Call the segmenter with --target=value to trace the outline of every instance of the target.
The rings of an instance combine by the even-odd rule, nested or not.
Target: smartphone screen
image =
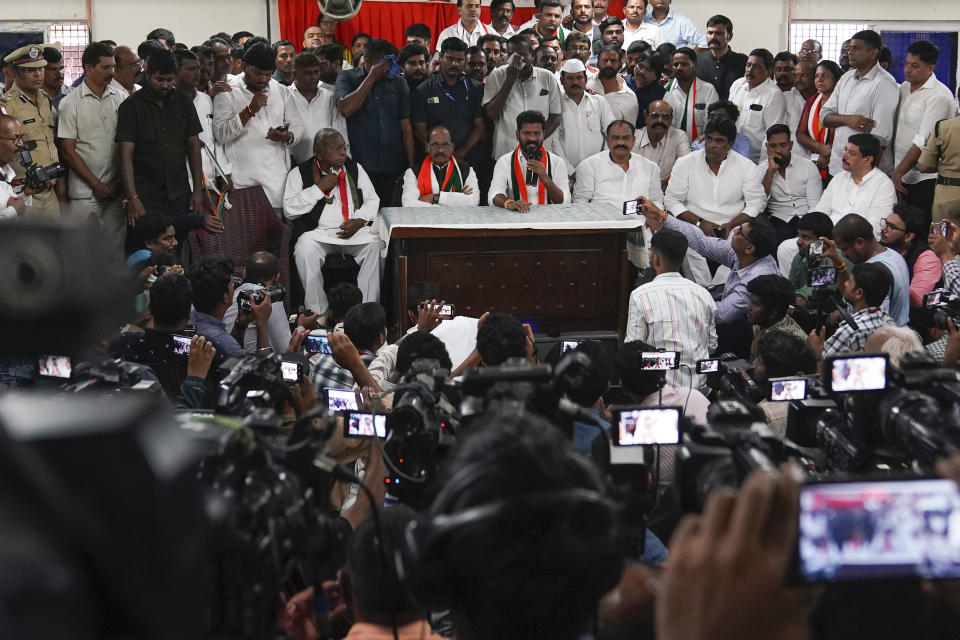
[[[704,374],[715,373],[719,371],[720,359],[705,359],[697,361],[696,368],[696,372],[699,374]]]
[[[824,240],[815,240],[809,244],[808,249],[808,254],[811,256],[819,256],[823,254],[824,250]]]
[[[192,338],[186,336],[176,335],[172,335],[173,341],[173,352],[177,355],[189,355]]]
[[[901,577],[960,579],[960,492],[955,482],[943,479],[910,479],[897,480],[814,483],[802,487],[800,499],[797,573],[802,580],[809,582],[881,579]]]
[[[69,379],[72,374],[72,368],[70,356],[46,355],[42,355],[38,357],[38,372],[40,376]]]
[[[678,367],[678,353],[673,351],[667,351],[663,352],[641,352],[641,368],[645,370],[670,370]]]
[[[450,319],[454,317],[454,306],[450,304],[445,304],[440,307],[438,315],[442,318],[446,319]]]
[[[565,340],[560,342],[560,353],[563,354],[569,351],[575,350],[580,344],[580,341],[575,341]]]
[[[837,277],[837,268],[833,267],[822,267],[822,268],[811,270],[809,277],[809,286],[815,287],[822,286],[828,286],[836,283]]]
[[[294,383],[299,382],[300,376],[299,363],[290,361],[281,361],[281,370],[284,381]]]
[[[617,426],[617,444],[621,446],[652,445],[659,444],[678,444],[680,437],[680,410],[674,407],[666,408],[623,408],[616,410],[615,419]]]
[[[360,412],[348,412],[344,419],[344,436],[349,437],[378,438],[382,439],[386,438],[386,420],[387,416],[383,414],[375,414]]]
[[[829,366],[826,370],[829,376],[828,381],[831,390],[835,392],[854,392],[880,390],[886,389],[886,378],[887,356],[883,355],[838,357],[829,359]]]
[[[324,393],[329,411],[357,411],[359,408],[356,393],[352,390],[325,388]]]
[[[327,335],[319,336],[310,335],[304,340],[303,347],[307,354],[332,354]]]
[[[806,394],[807,378],[775,378],[770,380],[770,401],[781,402],[787,401],[802,400],[806,398]]]
[[[640,205],[639,201],[635,200],[628,200],[623,203],[623,215],[634,215],[639,214],[640,210]]]

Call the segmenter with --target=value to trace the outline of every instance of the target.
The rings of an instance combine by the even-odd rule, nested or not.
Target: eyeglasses
[[[904,228],[901,228],[894,225],[889,222],[887,218],[881,218],[880,221],[881,226],[897,231],[904,232],[908,231]]]
[[[802,53],[816,53],[820,52],[820,49],[816,48],[801,48],[799,52]]]
[[[567,47],[567,51],[577,51],[582,52],[591,50],[589,45],[571,45]]]
[[[453,142],[429,142],[428,145],[431,148],[449,148],[453,147]]]
[[[11,137],[4,137],[0,136],[0,139],[5,140],[11,141],[15,143],[15,145],[21,143],[25,140],[25,134],[20,134],[22,135]]]
[[[138,59],[130,63],[124,64],[119,66],[123,68],[137,68],[142,67],[143,61]]]

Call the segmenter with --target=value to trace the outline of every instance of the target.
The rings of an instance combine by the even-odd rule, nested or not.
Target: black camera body
[[[66,168],[61,162],[55,162],[45,166],[41,166],[33,161],[30,151],[36,148],[36,141],[23,141],[23,147],[19,153],[18,161],[25,169],[24,183],[34,191],[39,192],[45,189],[48,181],[55,180],[66,175]]]
[[[960,298],[951,294],[947,291],[943,289],[937,289],[924,295],[924,308],[928,313],[928,320],[931,327],[938,328],[944,330],[948,330],[948,320],[951,318],[956,326],[960,326]]]
[[[237,302],[240,310],[246,312],[250,312],[253,305],[261,304],[268,292],[271,298],[271,302],[283,302],[286,295],[286,289],[281,285],[275,285],[270,287],[249,291],[243,291],[237,294]]]
[[[245,415],[252,411],[260,409],[279,410],[285,401],[291,398],[290,385],[284,380],[282,366],[283,361],[278,354],[264,356],[252,355],[227,359],[220,367],[221,377],[216,405],[218,412],[230,415]]]

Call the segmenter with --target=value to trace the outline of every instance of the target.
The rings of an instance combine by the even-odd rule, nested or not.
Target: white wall
[[[715,0],[673,0],[672,5],[673,9],[688,16],[704,31],[707,19],[716,14],[724,14],[734,23],[734,35],[731,46],[735,51],[744,52],[761,47],[769,49],[775,53],[785,47],[787,42],[787,3],[783,0],[726,0],[719,2]]]
[[[885,22],[894,20],[915,21],[960,21],[960,2],[951,0],[790,0],[793,20],[850,20],[865,23]]]

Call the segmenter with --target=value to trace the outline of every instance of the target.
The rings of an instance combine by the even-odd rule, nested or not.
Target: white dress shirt
[[[517,147],[503,155],[496,162],[489,191],[489,201],[491,205],[496,194],[502,194],[509,199],[515,199],[512,188],[513,157]],[[563,193],[562,203],[569,203],[571,198],[569,188],[568,173],[565,161],[559,156],[547,150],[550,162],[550,172],[551,178]],[[528,202],[532,205],[547,204],[548,194],[544,189],[544,201],[540,202],[538,186],[527,184],[526,188]],[[526,159],[521,152],[520,157],[520,169],[526,178]]]
[[[624,19],[623,23],[624,31],[624,40],[622,48],[625,52],[633,42],[642,40],[648,43],[654,49],[668,41],[661,28],[653,24],[642,22],[638,29],[632,29],[628,22]]]
[[[683,277],[679,272],[659,274],[650,282],[640,286],[632,292],[629,303],[625,342],[640,340],[657,348],[678,352],[682,366],[678,369],[666,371],[667,384],[679,388],[689,387],[698,360],[709,358],[709,353],[718,346],[715,321],[716,304],[708,291],[703,287]],[[693,387],[702,387],[706,385],[705,376],[697,375]]]
[[[690,143],[687,134],[678,128],[670,126],[657,146],[651,142],[646,126],[636,132],[636,143],[633,151],[658,165],[661,180],[670,175],[677,159],[691,154]]]
[[[469,194],[457,192],[449,192],[441,191],[441,186],[431,166],[431,193],[439,195],[438,206],[479,206],[479,188],[476,173],[473,169],[469,167],[466,177],[461,174],[464,188],[469,187],[473,192]],[[408,168],[403,175],[403,182],[401,202],[401,207],[432,207],[432,203],[424,202],[419,200],[421,195],[418,184],[418,177],[414,174],[413,170]]]
[[[890,214],[897,199],[895,188],[890,178],[879,169],[875,167],[863,177],[859,185],[855,183],[851,173],[845,170],[833,177],[814,210],[827,214],[835,224],[847,214],[855,213],[867,219],[873,227],[878,241],[880,237],[880,220]]]
[[[321,129],[326,128],[337,128],[334,124],[334,114],[340,115],[335,104],[333,91],[329,89],[324,85],[318,85],[317,93],[312,100],[308,102],[305,96],[299,91],[295,83],[283,88],[286,103],[286,110],[292,127],[297,133],[297,139],[290,149],[294,159],[294,163],[299,164],[314,155],[313,146],[315,134]],[[346,136],[345,125],[341,133]]]
[[[737,123],[738,131],[749,139],[754,163],[760,159],[766,136],[766,130],[774,124],[784,123],[786,115],[786,101],[782,92],[771,77],[751,90],[745,77],[734,81],[730,88],[729,99],[736,104],[740,111]]]
[[[909,82],[903,82],[899,88],[899,101],[894,142],[894,166],[898,166],[911,147],[915,145],[921,150],[926,146],[927,139],[938,121],[953,118],[956,114],[956,106],[949,88],[939,81],[933,73],[919,89],[911,93]],[[923,180],[937,179],[937,173],[921,173],[915,167],[903,176],[904,184],[914,184]]]
[[[508,39],[514,35],[518,34],[518,30],[511,24],[508,24],[507,28],[504,33],[500,34],[493,26],[492,24],[488,24],[484,26],[486,26],[488,33],[498,35]]]
[[[796,133],[798,129],[801,116],[806,100],[794,86],[789,91],[783,93],[786,105],[785,123],[790,129],[790,138],[796,142]],[[810,158],[810,152],[797,142],[794,146],[791,154],[805,158]],[[765,152],[762,156],[766,157]]]
[[[606,94],[599,76],[595,76],[587,81],[585,88],[599,95],[604,96],[611,106],[615,119],[622,119],[632,123],[636,123],[639,115],[639,103],[636,95],[627,85],[622,77],[617,76],[619,88],[615,91]]]
[[[624,202],[642,196],[662,207],[663,195],[660,184],[659,167],[649,160],[635,153],[631,153],[628,170],[624,170],[621,166],[611,160],[609,151],[604,150],[585,159],[576,168],[577,176],[573,196],[573,203],[594,203],[609,204],[621,211]]]
[[[561,96],[561,123],[555,134],[550,137],[550,150],[565,159],[568,172],[572,175],[581,161],[605,148],[605,133],[608,125],[616,119],[608,102],[604,97],[584,92],[578,106],[565,92]]]
[[[239,113],[250,104],[254,94],[247,88],[243,75],[229,81],[232,90],[219,93],[214,98],[213,132],[216,140],[224,144],[227,153],[233,163],[233,183],[236,189],[260,185],[263,189],[272,206],[276,208],[283,206],[283,185],[290,166],[289,150],[286,143],[267,140],[267,131],[290,121],[286,114],[285,87],[271,78],[267,90],[267,103],[243,126]],[[295,141],[299,133],[292,124],[290,129]]]
[[[16,191],[10,182],[16,177],[16,171],[8,164],[0,166],[0,219],[16,218],[18,214],[16,210],[13,206],[8,204],[10,197],[22,197],[26,206],[32,205],[32,196],[24,196]]]
[[[287,175],[283,203],[283,210],[287,218],[291,220],[311,212],[323,196],[332,200],[323,207],[316,230],[309,232],[316,235],[317,240],[328,244],[347,245],[365,244],[374,241],[378,238],[366,228],[361,229],[351,237],[345,239],[337,237],[337,233],[344,220],[338,186],[334,186],[328,194],[324,194],[317,185],[313,184],[305,188],[298,167],[294,167]],[[372,183],[362,166],[358,165],[358,173],[356,187],[363,197],[363,205],[356,210],[348,187],[347,191],[347,201],[349,218],[359,218],[369,221],[375,218],[379,210],[380,202]]]
[[[888,151],[893,137],[895,117],[899,99],[899,89],[894,78],[877,63],[873,68],[862,77],[857,77],[857,69],[851,69],[841,77],[829,99],[821,107],[821,123],[831,114],[864,116],[875,121],[876,125],[870,133],[878,138],[882,147]],[[846,126],[835,128],[829,167],[830,174],[836,176],[844,172],[841,162],[844,149],[850,136],[857,133],[865,133]],[[885,172],[893,168],[892,154],[885,151],[875,165]]]
[[[488,27],[478,20],[473,32],[467,30],[460,19],[456,23],[441,31],[437,39],[435,50],[439,51],[444,40],[451,37],[455,37],[460,39],[466,43],[468,47],[477,45],[479,38],[489,33],[496,33],[496,31]]]
[[[549,70],[534,67],[529,78],[525,81],[517,80],[512,87],[501,114],[494,122],[494,132],[492,157],[499,158],[516,147],[516,118],[522,112],[528,110],[538,110],[546,119],[551,114],[561,114],[560,97],[561,91],[556,77]],[[506,79],[506,65],[494,69],[486,79],[482,101],[484,107],[498,94]]]
[[[743,212],[754,218],[764,209],[766,199],[756,165],[740,154],[730,151],[715,175],[706,162],[705,150],[698,150],[676,160],[665,195],[665,208],[676,216],[687,210],[717,225],[725,224]]]
[[[675,80],[671,82],[671,86],[663,98],[673,109],[672,127],[681,128],[685,109],[687,114],[686,126],[682,128],[688,139],[693,140],[703,135],[708,119],[708,106],[720,99],[712,83],[696,78],[689,94],[680,87],[680,83]],[[694,124],[696,122],[697,136],[693,135]]]
[[[774,172],[767,202],[767,211],[774,217],[784,222],[788,222],[795,216],[802,216],[812,210],[819,201],[823,192],[822,182],[819,170],[813,161],[791,154],[791,160],[785,171],[785,177],[781,175],[779,170]],[[767,170],[766,164],[762,163],[758,168],[762,176]],[[794,151],[800,146],[794,144]]]

